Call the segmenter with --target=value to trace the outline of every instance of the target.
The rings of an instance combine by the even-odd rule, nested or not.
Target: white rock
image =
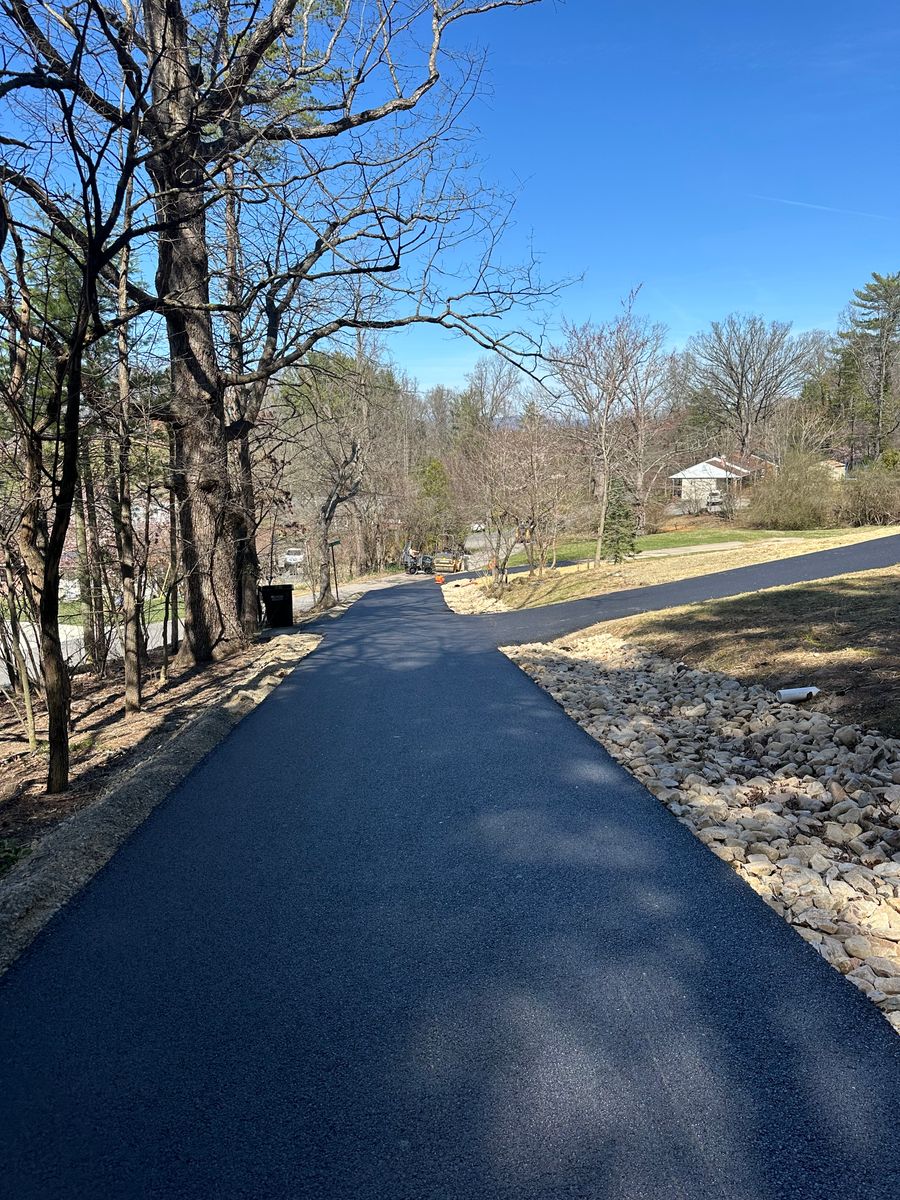
[[[870,941],[865,937],[858,935],[854,935],[844,940],[844,948],[847,954],[852,957],[862,959],[869,959],[872,955],[872,946]]]
[[[869,967],[877,976],[882,976],[891,977],[900,974],[900,963],[880,956],[873,956],[866,959],[865,965]]]

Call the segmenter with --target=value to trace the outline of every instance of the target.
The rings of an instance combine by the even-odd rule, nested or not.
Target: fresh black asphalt
[[[497,642],[539,639],[624,612],[898,561],[900,539],[891,539],[551,610],[492,618],[455,617],[431,582],[367,594],[339,621],[322,625],[326,640],[156,811],[87,888],[55,919],[0,984],[0,1193],[17,1199],[252,1198],[282,1200],[886,1200],[900,1196],[900,1043],[879,1014],[499,652]]]

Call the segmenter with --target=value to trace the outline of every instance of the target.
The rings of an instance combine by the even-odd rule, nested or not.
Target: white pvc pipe
[[[775,694],[778,701],[795,703],[810,700],[819,694],[820,690],[818,687],[812,686],[810,687],[798,687],[782,689],[776,692]]]

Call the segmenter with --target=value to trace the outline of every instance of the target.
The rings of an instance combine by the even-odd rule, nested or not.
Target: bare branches
[[[728,450],[744,456],[750,452],[755,431],[768,419],[779,401],[797,392],[809,372],[811,344],[809,338],[792,336],[790,324],[776,321],[768,323],[761,317],[730,314],[724,321],[712,323],[709,330],[690,339],[687,349],[690,375],[695,391],[703,397],[711,413],[734,444]]]
[[[482,55],[463,51],[447,32],[463,19],[537,0],[391,0],[255,0],[187,6],[183,0],[123,0],[121,11],[102,0],[75,0],[60,10],[9,0],[0,19],[4,56],[0,92],[11,132],[30,131],[0,142],[0,313],[13,363],[23,354],[24,389],[11,373],[8,409],[30,456],[24,533],[48,639],[46,653],[57,696],[53,725],[55,786],[64,778],[65,680],[57,641],[59,565],[77,486],[82,413],[94,403],[88,361],[113,349],[120,389],[114,420],[120,449],[109,457],[123,586],[128,579],[132,647],[137,604],[127,475],[134,378],[130,360],[138,316],[146,317],[148,339],[167,356],[168,378],[155,377],[147,412],[166,422],[177,535],[185,604],[181,663],[204,661],[255,632],[259,506],[253,481],[271,382],[373,332],[427,323],[456,331],[516,362],[538,348],[500,323],[518,304],[527,310],[545,296],[533,261],[517,272],[498,264],[509,206],[480,182],[460,119],[479,86]],[[339,506],[358,502],[369,440],[367,417],[351,428],[333,420],[333,484],[319,505],[324,529]],[[43,311],[35,318],[29,258],[38,249],[55,260]],[[372,370],[357,371],[360,410],[371,402]]]

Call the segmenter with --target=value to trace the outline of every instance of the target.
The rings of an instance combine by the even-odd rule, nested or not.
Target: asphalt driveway
[[[158,809],[86,889],[51,924],[0,983],[0,1180],[8,1196],[31,1198],[255,1197],[300,1200],[887,1200],[900,1194],[900,1042],[877,1012],[495,648],[499,642],[549,636],[641,602],[622,597],[503,617],[461,618],[447,612],[437,587],[426,582],[366,595],[325,631],[325,641]],[[788,560],[652,590],[651,607],[760,586],[758,574],[853,569],[848,546],[827,565]],[[899,551],[894,538],[864,544],[871,556]]]

